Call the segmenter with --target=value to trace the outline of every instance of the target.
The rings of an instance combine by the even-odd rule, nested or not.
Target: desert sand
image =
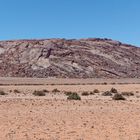
[[[26,79],[6,78],[0,78],[0,90],[1,90],[9,94],[5,95],[0,95],[0,140],[139,140],[140,138],[140,84],[139,79],[118,79],[110,81],[104,80],[106,79],[100,80],[75,80],[58,80],[51,80],[40,79],[39,81],[34,79]],[[125,101],[118,101],[112,100],[112,97],[108,96],[102,96],[102,93],[111,89],[112,87],[117,89],[119,93],[125,91],[134,93],[134,96],[127,96]],[[76,91],[81,97],[82,100],[78,101],[72,100],[67,100],[67,97],[64,93],[64,91]],[[45,89],[50,92],[45,94],[47,95],[42,97],[38,96],[34,96],[32,93],[36,90],[43,90]],[[93,95],[85,96],[80,95],[83,91],[92,91],[97,88],[100,92]],[[61,91],[55,94],[51,91],[56,88]],[[19,93],[14,92],[15,89],[19,91]]]

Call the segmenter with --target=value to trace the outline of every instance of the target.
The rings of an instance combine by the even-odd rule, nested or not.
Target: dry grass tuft
[[[89,93],[86,91],[84,91],[84,93],[83,91],[81,95],[84,96],[89,96]]]
[[[59,91],[56,87],[56,89],[53,89],[52,92],[57,93],[55,92],[60,92],[60,89]]]
[[[111,98],[114,100],[126,100],[121,94],[118,93],[116,94]]]
[[[81,97],[75,92],[74,92],[68,96],[67,99],[70,100],[81,100]]]
[[[112,96],[112,93],[109,91],[104,91],[106,92],[102,93],[102,96]]]
[[[16,93],[20,93],[20,91],[16,89],[15,88],[13,92]]]
[[[49,93],[49,91],[45,89],[44,89],[41,91],[48,93]]]
[[[95,90],[92,92],[96,93],[100,93],[101,92],[97,89],[93,89]]]
[[[122,92],[121,94],[124,96],[134,96],[134,93],[132,92]]]
[[[45,92],[41,91],[34,91],[33,94],[35,96],[45,96],[46,95]]]
[[[118,93],[117,89],[113,88],[111,88],[110,92],[114,93]]]
[[[0,90],[0,95],[7,95],[7,93],[3,92],[5,91]]]

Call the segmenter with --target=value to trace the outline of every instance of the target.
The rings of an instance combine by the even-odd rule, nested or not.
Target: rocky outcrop
[[[140,78],[140,48],[130,45],[108,39],[93,38],[89,39],[72,40],[60,39],[33,40],[28,40],[6,41],[0,41],[0,76],[5,77],[47,77],[70,78],[122,78],[120,77],[127,78]]]

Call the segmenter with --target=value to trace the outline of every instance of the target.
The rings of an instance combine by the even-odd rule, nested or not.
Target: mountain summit
[[[109,39],[90,38],[88,39],[81,39],[77,40],[73,39],[69,40],[63,39],[55,39],[33,40],[26,40],[0,41],[0,76],[3,77],[43,77],[72,78],[140,78],[140,48]]]

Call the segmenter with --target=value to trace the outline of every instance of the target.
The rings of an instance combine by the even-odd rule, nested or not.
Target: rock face
[[[57,39],[35,40],[29,40],[7,41],[0,41],[0,76],[3,77],[46,77],[69,78],[127,78],[140,78],[140,48],[130,45],[124,44],[120,42],[107,39],[92,38],[90,39],[71,40],[61,39]]]

